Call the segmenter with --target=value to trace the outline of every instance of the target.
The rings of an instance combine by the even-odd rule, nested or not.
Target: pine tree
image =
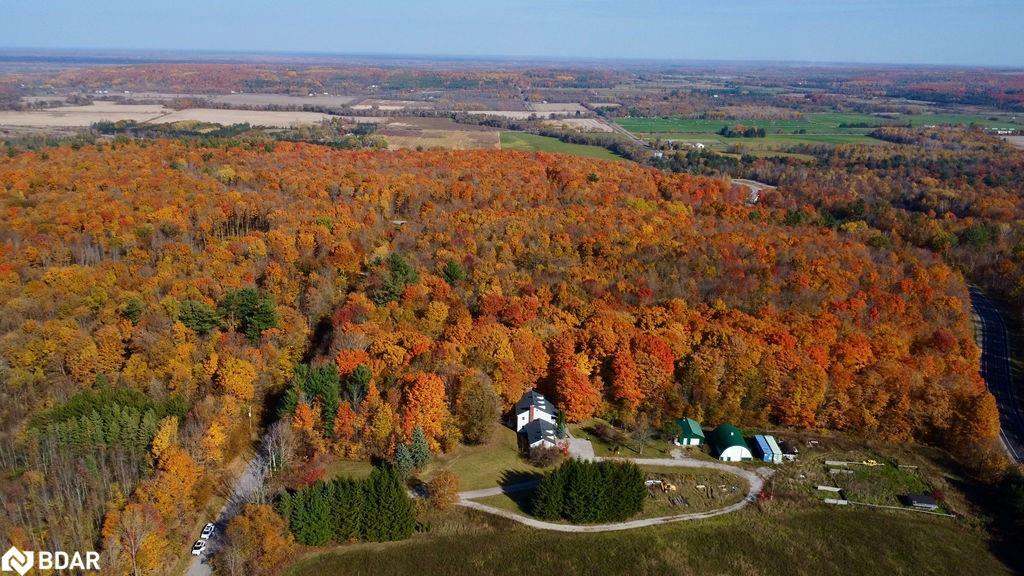
[[[415,462],[410,448],[403,443],[399,443],[395,449],[394,464],[396,470],[402,479],[408,479],[411,475],[415,466]]]
[[[415,528],[415,513],[413,504],[397,472],[391,466],[375,471],[378,475],[379,490],[378,495],[379,514],[384,523],[381,533],[382,540],[402,540],[411,536]]]
[[[410,450],[413,460],[413,464],[416,469],[420,469],[429,462],[432,455],[424,432],[422,428],[417,425],[413,432]]]
[[[531,513],[536,517],[547,520],[554,520],[562,517],[564,485],[564,473],[562,467],[547,473],[541,481],[534,494],[531,504]]]
[[[295,524],[292,519],[293,507],[293,498],[292,493],[288,491],[284,491],[278,500],[277,507],[278,512],[286,522],[291,532],[294,533],[296,528]]]

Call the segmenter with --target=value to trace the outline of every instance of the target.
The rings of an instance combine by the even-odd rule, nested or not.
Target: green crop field
[[[802,144],[878,144],[881,142],[867,135],[874,129],[869,127],[840,127],[845,124],[890,125],[905,125],[909,123],[914,126],[959,124],[964,125],[975,124],[991,128],[1021,128],[1024,119],[1002,115],[993,116],[954,114],[937,114],[882,116],[853,113],[809,113],[798,119],[770,120],[766,119],[714,120],[678,117],[658,118],[620,118],[615,121],[622,127],[650,141],[671,140],[692,143],[700,142],[716,151],[723,151],[734,145],[742,146],[744,152],[759,156],[784,155],[787,147]],[[766,130],[766,138],[727,138],[716,133],[723,127],[737,124]]]
[[[989,116],[975,115],[941,114],[878,116],[850,113],[810,113],[799,119],[768,120],[764,119],[714,120],[676,117],[666,118],[620,118],[615,121],[624,128],[634,133],[655,136],[666,134],[714,134],[724,126],[742,125],[765,129],[768,134],[790,134],[799,130],[805,130],[807,134],[866,134],[872,128],[839,128],[843,124],[865,124],[874,125],[910,123],[915,126],[953,124],[976,124],[988,127],[1021,128],[1021,119],[1015,124],[1007,117],[992,121]]]
[[[595,146],[566,143],[554,138],[521,132],[501,132],[500,137],[501,148],[506,150],[539,151],[568,154],[606,160],[624,161],[624,159],[601,147]]]

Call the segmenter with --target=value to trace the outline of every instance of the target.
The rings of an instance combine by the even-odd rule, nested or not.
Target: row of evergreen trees
[[[415,528],[415,513],[413,504],[396,470],[392,467],[374,468],[369,478],[362,480],[341,478],[328,482],[318,482],[308,487],[282,494],[278,504],[279,510],[297,541],[303,544],[316,546],[334,542],[342,543],[354,540],[377,541],[401,540],[410,537]]]
[[[119,446],[139,451],[146,450],[157,431],[158,421],[155,411],[151,408],[142,413],[133,408],[123,408],[116,403],[101,411],[94,411],[89,415],[47,424],[39,432],[61,445],[83,450],[89,450],[100,447]]]
[[[570,459],[554,470],[547,473],[539,484],[531,502],[532,512],[536,517],[548,520],[565,519],[577,524],[599,522],[621,521],[641,512],[646,494],[644,477],[639,467],[634,463],[626,461],[604,461],[598,462]]]
[[[156,433],[159,421],[167,415],[184,416],[187,405],[176,396],[164,401],[155,401],[132,389],[111,387],[102,377],[97,379],[98,389],[80,392],[53,409],[38,415],[31,421],[30,432],[57,444],[85,451],[112,446],[117,446],[139,451],[146,450]]]

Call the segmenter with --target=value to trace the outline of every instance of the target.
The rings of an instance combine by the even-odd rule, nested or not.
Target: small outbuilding
[[[931,496],[920,494],[910,494],[903,498],[905,504],[912,508],[931,511],[937,510],[939,507],[939,503]]]
[[[783,455],[781,449],[773,437],[769,435],[754,435],[754,443],[755,455],[765,463],[780,464],[783,460]]]
[[[680,433],[677,439],[677,444],[684,446],[699,446],[704,444],[706,439],[700,424],[691,418],[683,418],[676,421],[680,431]]]
[[[751,460],[753,456],[742,435],[736,427],[730,424],[726,423],[718,426],[711,434],[709,440],[716,456],[723,461],[730,461],[735,462],[745,460]]]

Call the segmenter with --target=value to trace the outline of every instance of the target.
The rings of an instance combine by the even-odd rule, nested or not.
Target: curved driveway
[[[704,519],[737,511],[755,500],[764,487],[764,480],[759,474],[747,469],[718,462],[667,458],[657,459],[631,458],[604,458],[598,457],[593,460],[629,460],[639,465],[687,468],[704,468],[718,470],[737,475],[746,479],[750,487],[748,494],[740,501],[728,506],[710,511],[700,512],[606,524],[580,525],[552,523],[477,502],[471,499],[524,490],[533,486],[537,482],[529,482],[503,487],[497,487],[460,493],[459,505],[465,507],[504,517],[534,528],[564,532],[589,533],[625,530],[689,520]]]

